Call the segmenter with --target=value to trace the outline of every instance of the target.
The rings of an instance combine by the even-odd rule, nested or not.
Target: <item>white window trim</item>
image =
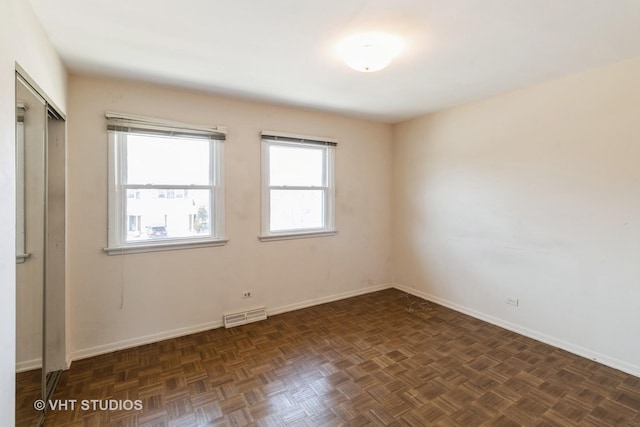
[[[268,235],[261,235],[258,237],[260,241],[264,242],[280,240],[286,240],[301,239],[315,237],[320,237],[333,236],[337,234],[337,230],[330,230],[332,231],[327,231],[295,232],[297,233],[285,232]]]
[[[228,239],[219,239],[207,241],[199,240],[196,242],[189,242],[185,240],[166,242],[155,244],[131,244],[121,247],[107,247],[102,250],[109,255],[118,255],[166,251],[209,247],[224,246],[228,241]]]
[[[108,139],[109,143],[108,152],[109,171],[108,176],[108,246],[102,250],[109,255],[122,255],[126,254],[221,246],[226,244],[228,240],[225,236],[225,218],[224,172],[224,141],[212,141],[210,147],[210,185],[192,185],[188,186],[172,185],[139,185],[123,184],[126,167],[126,144],[123,138],[124,132],[109,132]],[[124,235],[126,208],[126,190],[137,189],[204,189],[211,190],[210,204],[211,220],[214,237],[191,237],[177,238],[158,241],[131,242],[127,243]],[[137,116],[133,116],[117,113],[107,113],[107,118],[112,123],[116,123],[120,120],[125,123],[133,122],[149,129],[157,129],[163,131],[174,131],[179,134],[181,129],[191,131],[208,133],[213,132],[226,135],[226,127],[206,127]],[[115,161],[118,155],[120,160]]]
[[[262,131],[261,136],[262,182],[261,227],[261,234],[257,237],[263,242],[318,237],[332,236],[337,234],[335,223],[335,181],[334,177],[335,161],[335,148],[337,141],[333,138],[284,133],[273,131]],[[321,145],[325,145],[326,152],[324,174],[325,172],[325,185],[322,187],[269,186],[270,172],[269,147],[274,145],[291,146],[305,146],[317,148]],[[270,231],[270,191],[275,188],[300,189],[320,189],[325,192],[324,209],[325,227],[275,231]]]

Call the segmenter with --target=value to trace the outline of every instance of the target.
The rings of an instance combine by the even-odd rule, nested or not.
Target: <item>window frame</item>
[[[261,136],[262,182],[261,225],[260,241],[265,241],[330,236],[337,234],[335,224],[335,149],[338,142],[332,138],[307,136],[271,131],[262,131]],[[316,228],[299,228],[275,231],[271,230],[271,190],[309,190],[313,191],[322,190],[323,194],[323,212],[324,226]],[[271,146],[278,146],[323,150],[323,186],[270,185],[270,150]]]
[[[224,148],[226,129],[219,127],[212,128],[167,121],[156,119],[112,113],[107,113],[108,131],[108,160],[109,164],[108,207],[108,246],[103,250],[110,255],[160,251],[225,245],[228,240],[225,236]],[[211,236],[190,236],[153,240],[149,239],[133,242],[127,242],[128,223],[127,208],[129,201],[127,190],[206,190],[210,192],[209,204]],[[191,138],[200,139],[208,139],[209,147],[209,183],[196,185],[150,184],[131,184],[127,182],[127,135],[157,136],[180,139]],[[205,137],[214,134],[215,138]]]

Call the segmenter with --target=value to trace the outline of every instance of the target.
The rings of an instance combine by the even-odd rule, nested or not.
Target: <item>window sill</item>
[[[279,240],[302,239],[307,238],[320,237],[333,236],[337,234],[337,230],[331,230],[327,231],[307,232],[284,233],[280,234],[264,235],[259,236],[259,240],[263,242],[275,241]]]
[[[228,241],[228,239],[220,239],[220,240],[189,242],[176,242],[156,244],[148,244],[134,245],[123,247],[107,247],[102,250],[109,255],[120,255],[141,253],[166,251],[201,248],[206,247],[224,246]]]

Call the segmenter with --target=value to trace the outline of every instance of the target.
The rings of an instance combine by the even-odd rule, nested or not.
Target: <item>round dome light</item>
[[[353,69],[362,72],[373,72],[378,71],[388,66],[393,58],[402,51],[403,43],[399,37],[380,32],[375,32],[356,35],[350,37],[342,41],[338,46],[338,53],[348,66]]]

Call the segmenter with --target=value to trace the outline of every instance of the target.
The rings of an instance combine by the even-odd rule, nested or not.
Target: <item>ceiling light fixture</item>
[[[338,46],[337,51],[340,56],[350,68],[362,72],[374,72],[382,69],[389,65],[392,59],[402,51],[404,43],[399,37],[381,32],[374,32],[351,36],[341,42]]]

